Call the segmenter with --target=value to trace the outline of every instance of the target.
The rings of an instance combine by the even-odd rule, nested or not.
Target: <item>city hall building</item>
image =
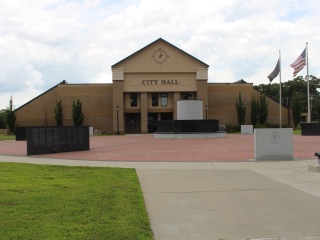
[[[258,100],[260,93],[254,89],[252,84],[241,80],[234,83],[208,83],[208,70],[209,66],[205,63],[168,42],[160,38],[129,56],[116,63],[112,67],[112,83],[98,84],[70,84],[64,81],[53,87],[15,110],[17,126],[55,126],[54,111],[57,101],[62,100],[63,116],[63,126],[73,125],[72,116],[72,102],[79,99],[82,104],[82,109],[84,116],[84,125],[92,126],[104,133],[116,132],[119,128],[120,133],[146,133],[154,131],[149,125],[155,120],[177,120],[177,100],[202,100],[203,118],[218,119],[221,124],[237,124],[236,101],[240,92],[247,109],[246,124],[250,124],[251,103],[252,95]],[[279,103],[268,97],[269,114],[268,123],[279,123]],[[290,124],[290,111],[282,105],[282,124]]]

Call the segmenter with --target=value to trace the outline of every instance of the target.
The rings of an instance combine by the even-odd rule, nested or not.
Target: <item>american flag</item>
[[[295,62],[290,65],[293,69],[294,68],[293,76],[295,77],[296,76],[298,72],[302,70],[306,64],[306,48],[305,48],[301,55],[297,58]]]

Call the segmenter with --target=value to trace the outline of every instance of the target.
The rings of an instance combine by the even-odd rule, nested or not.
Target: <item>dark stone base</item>
[[[81,126],[77,127],[73,126],[67,126],[65,127],[27,127],[27,155],[34,155],[64,152],[90,150],[89,141],[89,126]]]
[[[320,136],[320,123],[301,123],[301,135],[304,136]]]
[[[27,128],[25,127],[16,127],[16,141],[26,141],[27,139]]]
[[[153,123],[155,128],[155,132],[168,132],[181,133],[186,132],[184,133],[203,132],[215,132],[219,131],[219,121],[214,119],[209,119],[211,120],[168,120],[154,121]]]

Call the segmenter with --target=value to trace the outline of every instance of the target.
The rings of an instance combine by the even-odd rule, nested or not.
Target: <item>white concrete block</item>
[[[89,126],[89,136],[93,136],[94,134],[93,130],[93,126]]]
[[[253,134],[253,125],[241,125],[241,134],[246,134],[248,135]]]
[[[293,160],[293,128],[264,128],[260,129],[254,129],[254,156],[255,160]]]
[[[177,120],[202,120],[203,118],[203,104],[202,100],[178,100],[177,103]]]

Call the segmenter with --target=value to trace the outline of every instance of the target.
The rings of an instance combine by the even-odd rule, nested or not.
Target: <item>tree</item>
[[[298,125],[301,119],[302,108],[299,94],[295,92],[293,95],[291,102],[293,115],[293,119],[295,127],[295,129]]]
[[[10,98],[9,107],[7,108],[6,119],[7,125],[9,129],[12,132],[10,133],[15,133],[15,123],[16,119],[15,112],[13,110],[13,102],[12,97]]]
[[[54,116],[56,123],[57,126],[62,126],[63,122],[63,118],[62,105],[62,101],[60,100],[56,102],[56,106],[54,112]]]
[[[292,97],[295,92],[299,93],[302,110],[302,112],[308,112],[307,105],[307,77],[299,76],[291,80],[282,83],[282,96],[283,102],[287,107],[291,106]],[[320,111],[320,94],[317,90],[320,86],[320,78],[310,75],[309,78],[310,93],[311,103],[310,101],[311,109],[311,119],[319,121],[320,117],[319,113]],[[258,86],[254,86],[254,88],[264,93],[269,97],[273,98],[274,100],[279,101],[279,86],[278,82],[273,84],[261,84]]]
[[[256,97],[252,96],[251,103],[251,122],[255,127],[259,121],[259,102],[254,98]]]
[[[75,126],[81,126],[83,124],[84,116],[82,112],[82,105],[80,101],[79,100],[78,98],[77,103],[74,102],[76,101],[73,101],[72,110],[73,121]]]
[[[6,129],[6,111],[7,110],[4,109],[0,110],[0,129]]]
[[[246,107],[244,103],[242,101],[241,93],[239,93],[239,96],[237,101],[236,104],[237,113],[238,117],[238,121],[239,125],[241,125],[245,124],[246,111]]]
[[[268,115],[268,101],[267,103],[266,95],[262,93],[260,94],[259,105],[259,122],[261,125],[265,123],[267,121]]]

